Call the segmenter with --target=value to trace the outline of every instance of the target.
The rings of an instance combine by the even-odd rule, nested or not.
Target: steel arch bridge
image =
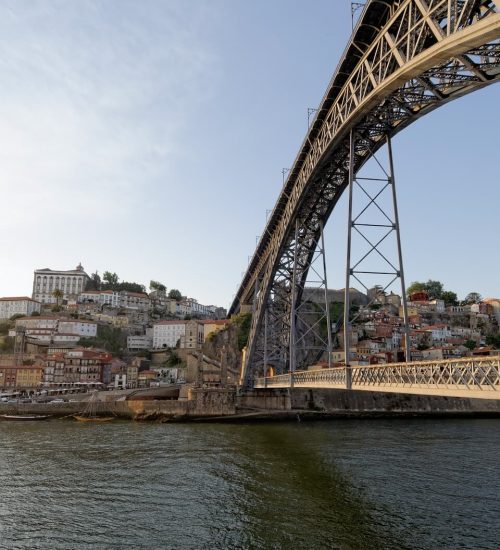
[[[306,279],[325,224],[343,192],[353,182],[353,177],[386,141],[423,115],[452,100],[500,80],[500,0],[368,0],[316,113],[268,221],[229,311],[231,315],[250,308],[252,319],[247,348],[242,367],[241,384],[250,388],[266,363],[276,365],[278,372],[285,372],[289,357],[295,311],[301,302]]]

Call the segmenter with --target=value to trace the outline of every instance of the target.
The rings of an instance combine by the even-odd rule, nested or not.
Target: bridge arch
[[[499,2],[488,0],[459,1],[453,0],[369,0],[317,111],[274,208],[229,312],[236,313],[245,305],[251,305],[253,314],[247,352],[242,371],[242,382],[249,386],[263,360],[259,347],[266,312],[272,311],[278,327],[274,333],[277,349],[281,347],[285,359],[290,327],[286,323],[294,300],[300,301],[301,295],[292,297],[290,281],[294,269],[303,280],[307,275],[308,259],[313,255],[321,226],[326,222],[347,185],[350,163],[356,173],[382,145],[387,136],[393,136],[422,116],[452,100],[500,80],[500,15]],[[350,138],[352,134],[354,142],[352,159],[350,153]]]

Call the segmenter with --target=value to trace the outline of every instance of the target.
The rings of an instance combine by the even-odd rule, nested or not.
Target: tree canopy
[[[121,283],[117,274],[105,271],[103,275],[103,279],[104,283],[100,286],[103,290],[124,291],[144,293],[146,292],[146,287],[139,283],[123,281]]]
[[[118,275],[117,274],[113,272],[105,271],[103,275],[103,280],[106,286],[110,288],[111,289],[117,285],[118,285],[119,279]]]
[[[446,306],[457,306],[459,302],[458,303],[458,298],[456,293],[451,291],[443,291],[441,295],[441,299],[444,301]]]
[[[182,295],[180,291],[176,289],[171,289],[168,294],[168,297],[175,300],[180,300],[182,299]]]
[[[85,288],[85,290],[89,290],[98,291],[101,289],[102,280],[97,271],[96,272],[91,274],[90,278],[87,282]]]
[[[444,291],[444,285],[439,281],[429,279],[427,282],[414,282],[407,288],[407,292],[408,296],[416,292],[423,291],[427,292],[429,299],[442,299],[442,295]]]
[[[158,281],[152,280],[151,279],[149,286],[149,287],[151,290],[155,290],[165,292],[167,288],[166,287],[166,286]]]
[[[471,304],[476,304],[482,301],[482,295],[476,292],[471,292],[464,298],[464,303],[468,305]]]

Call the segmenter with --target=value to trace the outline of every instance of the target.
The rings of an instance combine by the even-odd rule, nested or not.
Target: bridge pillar
[[[326,264],[326,258],[323,226],[323,222],[319,220],[316,234],[312,236],[297,220],[295,226],[293,265],[291,281],[290,332],[289,343],[289,353],[290,357],[289,370],[291,374],[298,368],[305,368],[319,360],[327,353],[328,366],[331,367],[332,333]],[[305,254],[304,240],[308,243]]]
[[[348,189],[349,194],[344,315],[344,353],[346,373],[346,386],[349,390],[352,386],[350,345],[352,324],[360,315],[362,311],[375,304],[384,303],[386,291],[399,279],[403,322],[400,333],[405,336],[405,361],[411,361],[408,315],[399,220],[395,182],[392,146],[389,134],[384,138],[387,151],[386,165],[372,152],[376,164],[371,169],[376,170],[377,174],[368,176],[355,172],[355,165],[363,164],[363,159],[357,158],[354,134],[351,130],[349,145],[349,166]],[[361,285],[369,295],[369,302],[355,314],[351,312],[350,289],[352,278]],[[353,247],[353,237],[358,237],[358,242],[369,250],[360,252]],[[365,142],[362,147],[371,148]],[[363,200],[368,202],[363,206]]]

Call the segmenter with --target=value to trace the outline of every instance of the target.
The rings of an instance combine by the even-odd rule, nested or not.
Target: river
[[[353,419],[332,421],[242,425],[232,424],[160,424],[119,421],[100,425],[61,420],[46,422],[0,422],[0,549],[96,550],[107,549],[427,549],[498,549],[500,541],[500,419]]]

